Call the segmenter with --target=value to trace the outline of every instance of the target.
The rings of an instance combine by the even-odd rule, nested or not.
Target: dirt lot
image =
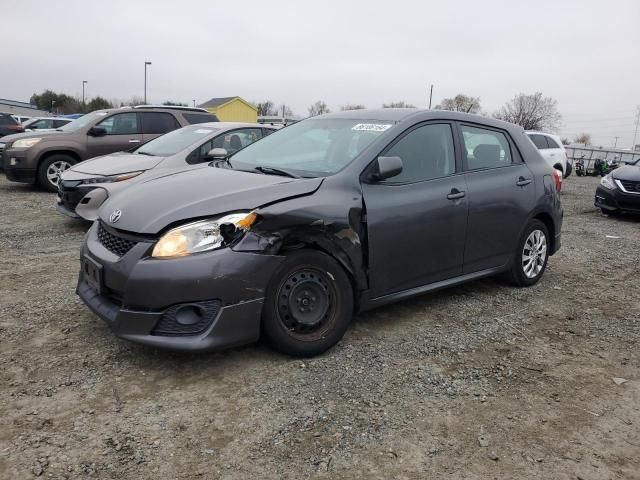
[[[513,289],[494,279],[480,281],[362,314],[339,345],[323,356],[304,361],[283,357],[260,344],[219,354],[188,356],[158,351],[117,340],[74,296],[79,246],[86,228],[55,213],[52,196],[31,187],[0,180],[0,342],[0,477],[5,478],[200,478],[420,478],[485,479],[489,478],[596,479],[640,478],[640,300],[638,278],[640,270],[640,220],[605,217],[591,205],[597,179],[570,178],[565,182],[563,245],[540,284],[530,289]],[[614,377],[628,380],[618,386]]]

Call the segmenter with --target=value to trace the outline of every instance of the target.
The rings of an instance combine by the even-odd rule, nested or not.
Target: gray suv
[[[214,350],[255,341],[264,334],[279,351],[304,356],[319,354],[340,340],[356,312],[486,276],[504,274],[517,286],[531,286],[542,278],[548,260],[561,246],[562,210],[557,186],[560,172],[548,165],[520,126],[462,113],[408,109],[385,109],[342,112],[307,119],[280,130],[226,158],[211,162],[210,167],[166,173],[118,193],[104,203],[83,244],[77,293],[90,309],[107,322],[118,337],[153,346],[184,350]]]
[[[167,132],[192,124],[218,121],[217,117],[203,109],[186,107],[144,105],[140,106],[94,111],[52,132],[36,132],[11,135],[3,138],[2,164],[8,180],[25,183],[38,183],[48,191],[56,191],[60,174],[76,163],[94,157],[132,149]]]

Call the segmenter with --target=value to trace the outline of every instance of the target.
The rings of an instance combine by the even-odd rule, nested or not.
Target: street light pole
[[[144,64],[144,103],[147,104],[147,67],[148,65],[152,65],[152,62],[145,61]]]
[[[430,87],[429,104],[429,110],[431,109],[432,103],[433,85],[432,83]]]
[[[85,86],[88,82],[89,81],[83,80],[82,83],[82,96],[83,114],[85,110]]]
[[[195,99],[191,101],[193,101],[193,107],[197,106],[196,105],[196,103]]]

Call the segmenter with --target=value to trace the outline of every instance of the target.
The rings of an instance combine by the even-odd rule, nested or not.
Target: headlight
[[[133,172],[117,175],[90,178],[82,181],[82,184],[87,184],[106,183],[117,182],[127,180],[139,175],[144,171],[136,171],[138,172]]]
[[[612,177],[612,174],[608,174],[600,180],[600,185],[608,189],[616,189],[616,186]]]
[[[240,234],[248,230],[257,219],[257,214],[253,212],[240,212],[213,219],[194,222],[172,229],[162,236],[153,249],[152,256],[158,258],[178,257],[211,250],[224,246],[226,235]]]
[[[15,148],[29,148],[36,144],[42,140],[42,138],[23,138],[25,139],[20,139],[14,142],[12,146]]]

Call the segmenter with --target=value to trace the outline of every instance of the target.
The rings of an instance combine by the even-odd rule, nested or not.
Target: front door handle
[[[517,182],[516,181],[516,185],[522,187],[527,185],[531,183],[532,181],[531,179],[527,179],[521,176],[520,176]]]
[[[132,139],[127,142],[129,143],[140,143],[141,141],[137,139]]]
[[[461,198],[465,197],[466,193],[455,188],[451,189],[451,193],[447,195],[447,199],[452,200],[460,199]]]

